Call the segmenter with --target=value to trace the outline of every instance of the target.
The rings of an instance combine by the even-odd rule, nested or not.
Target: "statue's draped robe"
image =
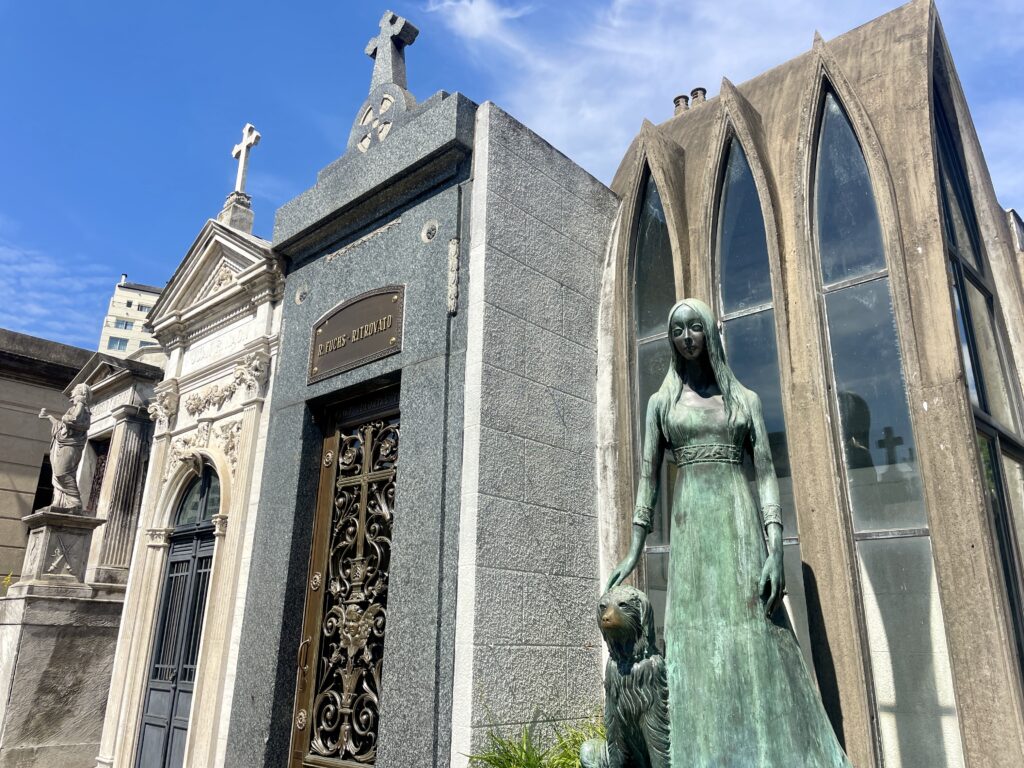
[[[51,507],[55,508],[81,510],[82,501],[76,478],[78,468],[87,438],[87,433],[90,423],[90,411],[84,403],[76,402],[61,418],[53,423],[50,456],[54,494]]]
[[[663,390],[650,399],[635,522],[650,527],[650,511],[655,504],[662,457],[666,451],[679,467],[671,508],[671,538],[665,630],[669,696],[671,765],[680,768],[851,768],[833,732],[791,630],[766,618],[758,586],[767,553],[762,521],[740,463],[743,448],[752,446],[761,505],[772,510],[765,517],[773,520],[779,498],[760,403],[755,394],[743,392],[749,415],[728,420],[721,398],[708,398],[708,408],[668,402]]]

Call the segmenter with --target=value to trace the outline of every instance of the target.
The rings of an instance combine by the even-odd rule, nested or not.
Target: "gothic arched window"
[[[671,360],[671,349],[667,333],[668,313],[676,299],[673,262],[667,221],[659,192],[652,175],[648,173],[642,187],[632,264],[633,296],[632,294],[635,373],[633,386],[635,423],[634,432],[637,446],[643,441],[644,421],[649,398],[661,385]],[[675,465],[665,460],[662,469],[662,491],[659,495],[658,507],[652,514],[652,529],[645,543],[644,568],[646,587],[656,613],[659,642],[663,642],[664,601],[667,582],[668,548],[668,515],[675,477]]]
[[[974,411],[980,457],[1009,604],[1019,662],[1024,668],[1024,563],[1020,557],[1024,546],[1024,443],[1021,439],[1019,407],[1019,388],[1010,384],[1019,378],[1013,376],[1009,356],[1005,354],[995,282],[988,266],[954,124],[944,106],[942,94],[937,90],[934,96],[940,197],[947,255],[953,280],[953,302],[968,393]]]
[[[814,218],[822,300],[827,326],[827,347],[847,506],[856,552],[880,743],[885,764],[901,765],[910,760],[940,766],[961,764],[963,750],[948,736],[959,732],[927,518],[918,465],[879,213],[866,160],[849,118],[833,93],[826,92],[820,124],[814,186]]]
[[[783,520],[787,588],[790,594],[789,603],[798,637],[810,663],[798,533],[793,500],[791,475],[783,409],[769,253],[764,214],[749,161],[738,138],[733,137],[728,144],[717,207],[715,263],[717,267],[718,308],[728,360],[739,381],[758,394],[761,400],[780,492]]]

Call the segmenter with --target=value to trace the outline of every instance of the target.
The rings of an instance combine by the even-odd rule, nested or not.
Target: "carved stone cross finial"
[[[259,143],[261,135],[250,122],[243,127],[242,141],[233,147],[232,156],[239,161],[234,192],[244,194],[250,149]]]
[[[382,85],[393,83],[403,89],[407,88],[404,48],[413,43],[420,31],[404,18],[389,10],[384,13],[380,23],[381,32],[368,42],[365,51],[375,62],[370,91]]]

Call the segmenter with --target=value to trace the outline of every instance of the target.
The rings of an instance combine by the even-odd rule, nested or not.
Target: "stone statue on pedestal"
[[[91,388],[83,383],[74,387],[71,394],[72,405],[64,415],[58,418],[50,414],[45,408],[40,411],[39,418],[48,418],[52,426],[51,434],[50,461],[52,468],[53,499],[50,510],[74,514],[82,514],[82,500],[77,481],[77,472],[83,453],[91,420]]]

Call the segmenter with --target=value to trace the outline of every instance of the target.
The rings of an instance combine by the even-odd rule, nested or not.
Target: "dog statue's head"
[[[618,664],[636,661],[659,653],[656,644],[653,611],[647,595],[641,591],[630,586],[620,584],[607,592],[602,596],[598,605],[598,623],[612,659]]]

